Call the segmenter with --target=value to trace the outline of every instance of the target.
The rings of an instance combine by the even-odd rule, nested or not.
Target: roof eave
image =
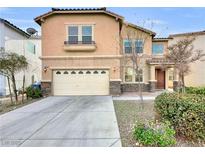
[[[197,35],[205,35],[205,31],[198,31],[196,32],[190,32],[186,33],[172,34],[168,36],[171,38],[176,37],[180,36],[178,37],[183,36]]]
[[[152,37],[156,36],[156,33],[154,32],[139,26],[134,24],[125,22],[125,24],[134,28],[138,29],[151,35]]]
[[[35,22],[37,22],[40,26],[42,21],[41,20],[51,15],[56,14],[76,14],[91,13],[104,13],[108,15],[116,18],[122,20],[124,20],[124,17],[121,16],[109,11],[103,10],[84,10],[80,11],[82,10],[65,11],[66,10],[62,11],[61,10],[57,10],[53,11],[50,11],[42,15],[35,18],[34,17]]]
[[[0,18],[3,23],[9,27],[13,29],[19,33],[23,34],[22,35],[27,37],[28,39],[30,36],[30,35],[18,27],[8,21],[4,19]]]

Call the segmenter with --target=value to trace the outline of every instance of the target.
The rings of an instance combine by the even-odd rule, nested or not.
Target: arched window
[[[83,71],[79,71],[78,74],[83,74]]]
[[[72,71],[71,74],[76,74],[76,72],[74,71]]]
[[[106,74],[106,72],[104,71],[102,71],[101,74]]]
[[[86,71],[86,74],[91,74],[91,72],[90,71]]]
[[[62,73],[59,71],[56,72],[57,75]]]
[[[66,72],[65,70],[64,74],[68,74],[67,70]]]
[[[98,74],[98,71],[94,71],[93,74]]]

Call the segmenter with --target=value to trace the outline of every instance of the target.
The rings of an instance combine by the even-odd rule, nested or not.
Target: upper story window
[[[78,37],[79,33],[78,26],[69,26],[68,30],[69,36],[68,35],[69,44],[77,44],[78,42]]]
[[[143,53],[143,40],[137,40],[133,41],[129,40],[124,40],[124,53],[129,54],[133,53],[132,52],[132,48],[134,48],[134,49],[137,54],[142,53]]]
[[[90,44],[92,41],[92,26],[82,26],[82,40],[83,44]]]
[[[128,54],[132,53],[132,42],[129,40],[124,40],[124,51],[127,55]]]
[[[33,45],[33,43],[28,41],[27,43],[26,41],[26,51],[30,52],[34,54],[36,53],[36,47],[34,43]]]
[[[152,47],[152,54],[163,54],[164,48],[163,44],[153,44]]]
[[[71,44],[91,44],[93,40],[93,34],[92,25],[71,25],[73,26],[68,26],[68,43]]]
[[[136,40],[135,43],[135,52],[138,53],[143,53],[143,40]]]

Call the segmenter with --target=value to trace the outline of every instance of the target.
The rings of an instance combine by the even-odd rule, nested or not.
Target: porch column
[[[150,74],[149,87],[149,91],[151,92],[155,91],[156,87],[156,83],[155,74],[155,66],[154,65],[150,65]]]
[[[174,70],[173,79],[173,90],[176,91],[178,87],[178,79],[179,77],[178,76],[178,72],[175,68]]]

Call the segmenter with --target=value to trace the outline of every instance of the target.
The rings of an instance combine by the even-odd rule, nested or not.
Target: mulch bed
[[[119,129],[121,138],[122,146],[127,147],[134,147],[136,146],[136,142],[134,138],[133,139],[132,128],[133,126],[137,120],[147,120],[158,119],[158,115],[155,113],[154,108],[154,102],[152,101],[145,101],[142,103],[141,103],[138,101],[127,101],[117,100],[112,102],[114,102],[115,111],[117,119]],[[177,141],[176,147],[194,147],[205,146],[204,144],[190,142],[185,139],[178,137],[176,137]]]

